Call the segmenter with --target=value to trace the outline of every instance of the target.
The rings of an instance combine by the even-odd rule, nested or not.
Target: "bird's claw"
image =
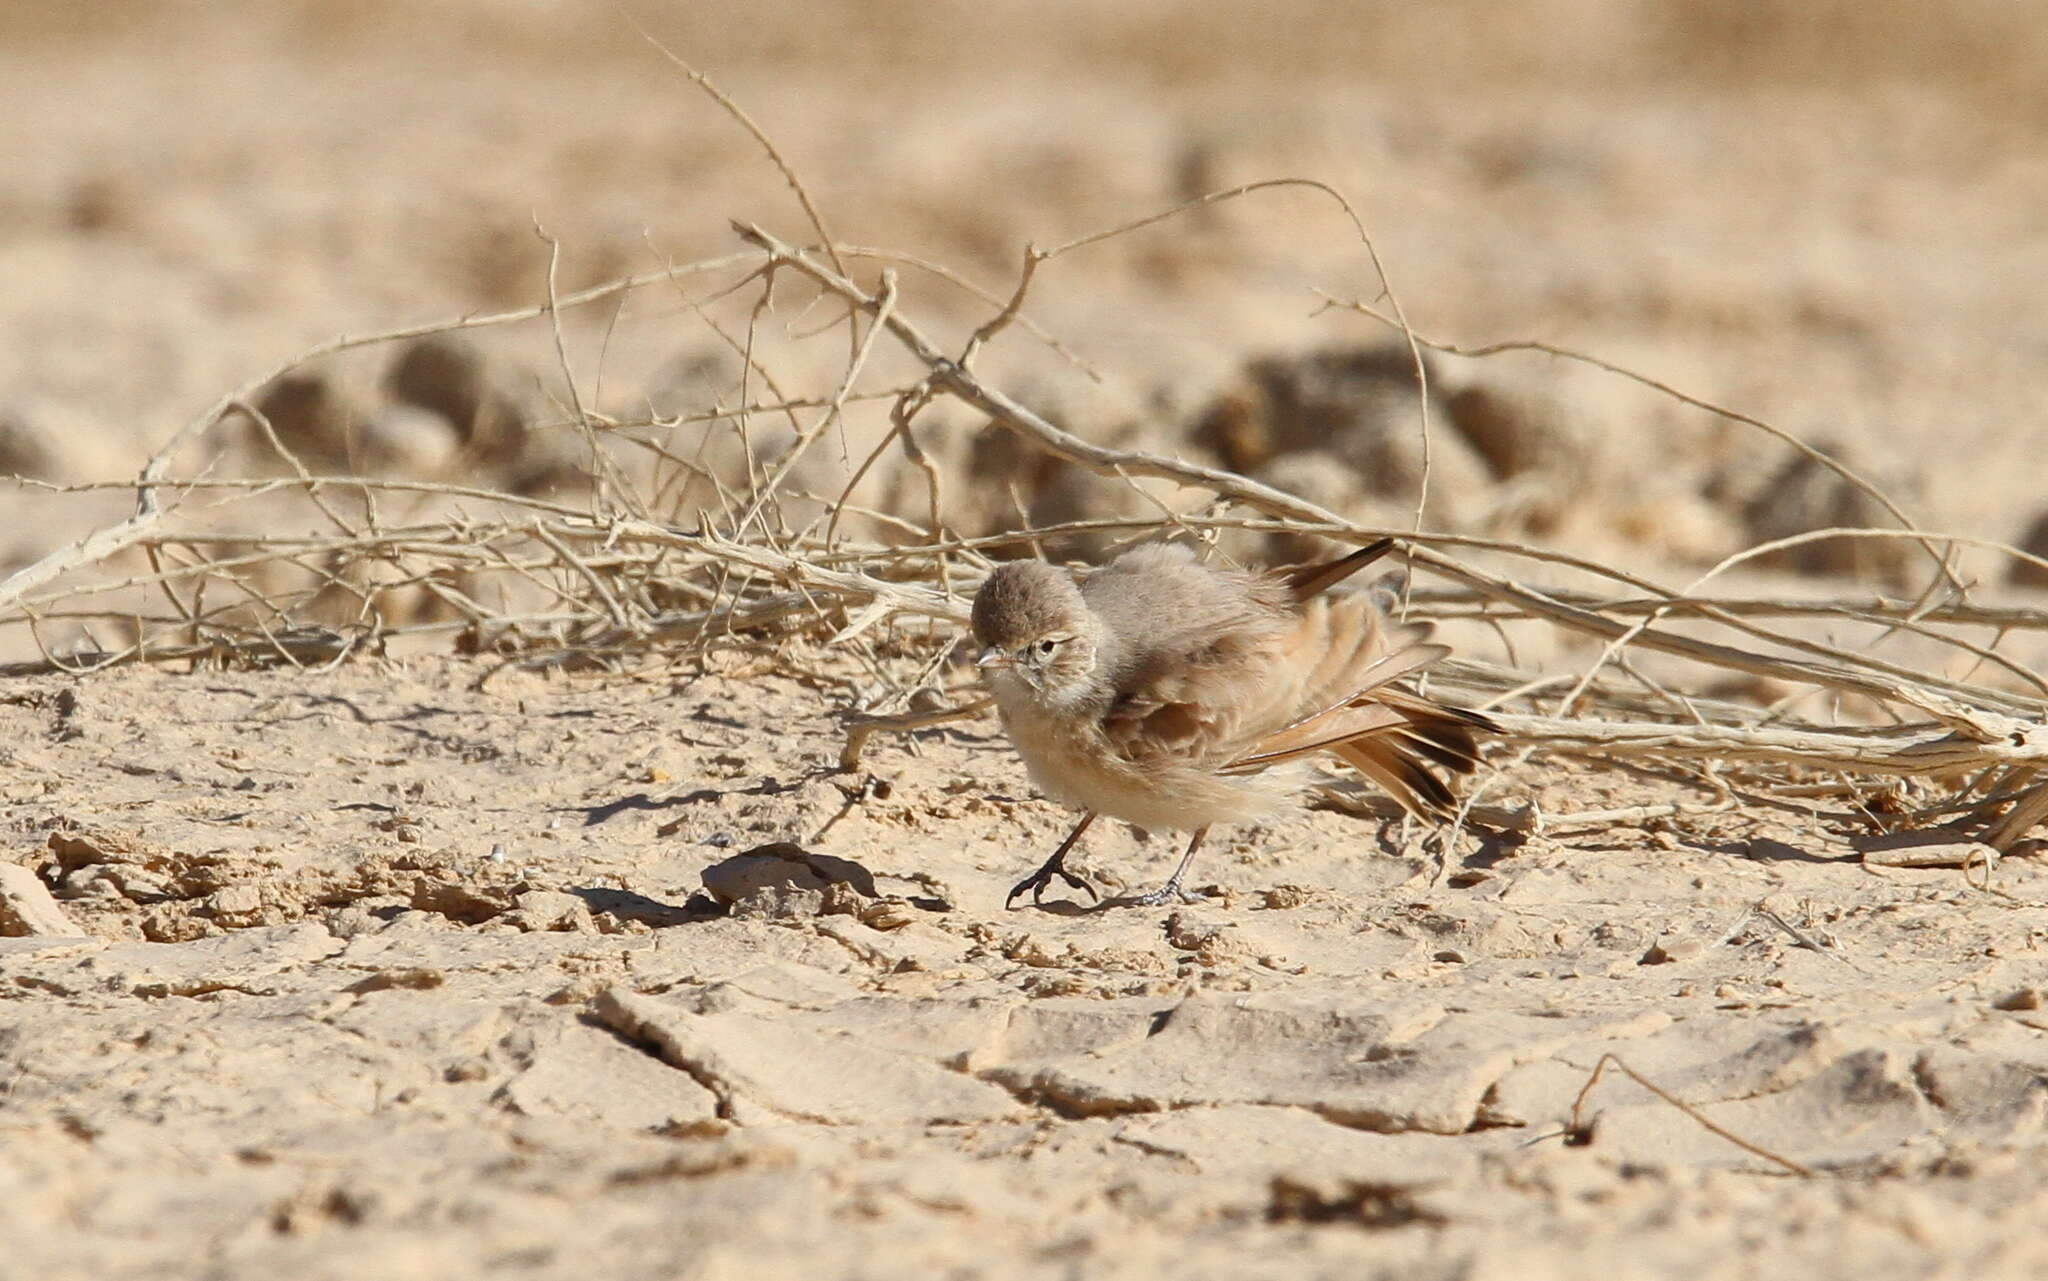
[[[1027,890],[1031,891],[1033,906],[1042,905],[1044,891],[1055,877],[1065,881],[1069,886],[1087,893],[1092,902],[1101,902],[1100,895],[1088,881],[1064,867],[1062,862],[1056,859],[1042,866],[1035,872],[1015,885],[1005,899],[1005,909],[1013,908],[1015,900]]]

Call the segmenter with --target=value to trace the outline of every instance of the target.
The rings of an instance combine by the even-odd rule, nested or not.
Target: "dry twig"
[[[1928,815],[1968,811],[1992,849],[2009,850],[2048,815],[2048,681],[2000,647],[2008,635],[2048,629],[2048,612],[1950,597],[1912,601],[1755,599],[1703,592],[1714,576],[1752,556],[1820,538],[1903,539],[1924,543],[1952,578],[1946,549],[1975,545],[2032,565],[2048,562],[2018,548],[1921,530],[1869,482],[1781,429],[1585,354],[1531,342],[1467,348],[1414,334],[1398,311],[1344,303],[1400,329],[1419,368],[1423,347],[1464,356],[1533,349],[1590,364],[1785,441],[1883,502],[1901,529],[1816,530],[1733,555],[1680,591],[1581,555],[1474,535],[1367,527],[1257,479],[1145,450],[1110,447],[1059,426],[977,371],[975,357],[1014,323],[1056,343],[1023,312],[1029,289],[1055,259],[1199,206],[1278,186],[1303,186],[1334,197],[1369,252],[1373,249],[1349,204],[1322,184],[1292,180],[1247,185],[1044,249],[1026,246],[1015,285],[1001,296],[915,257],[835,244],[803,185],[765,134],[699,74],[687,73],[755,134],[804,204],[818,247],[796,247],[749,223],[734,224],[748,250],[556,297],[537,307],[327,342],[227,395],[172,435],[131,482],[136,512],[0,581],[0,627],[70,628],[84,643],[45,656],[43,668],[151,661],[328,662],[396,640],[443,636],[514,661],[619,663],[739,644],[785,653],[794,641],[835,646],[855,657],[877,699],[933,687],[989,558],[1022,549],[1056,551],[1076,539],[1174,534],[1210,544],[1222,532],[1311,534],[1360,541],[1395,532],[1424,583],[1406,598],[1410,617],[1477,620],[1498,626],[1511,655],[1513,629],[1551,628],[1598,641],[1601,661],[1577,673],[1512,669],[1464,659],[1432,675],[1491,706],[1515,746],[1616,761],[1697,762],[1740,769],[1745,796],[1794,795],[1817,770],[1855,780],[1901,777],[1954,781]],[[416,477],[316,476],[254,405],[263,386],[316,360],[438,333],[528,321],[552,326],[567,426],[585,435],[595,487],[582,504]],[[707,296],[682,301],[742,363],[739,403],[669,417],[609,415],[580,389],[559,321],[567,309],[705,275],[715,279]],[[1035,449],[1112,486],[1159,480],[1209,498],[1207,505],[1163,503],[1146,518],[1094,518],[966,536],[947,529],[951,460],[924,411],[947,398],[976,410]],[[771,366],[758,339],[777,279],[799,277],[848,309],[848,358],[829,384],[800,386]],[[1787,711],[1703,696],[1699,683],[1637,661],[1654,652],[1713,678],[1735,673],[1866,700],[1898,721],[1886,726],[1802,722]],[[848,262],[901,261],[975,291],[993,310],[951,357],[887,270],[873,286],[853,279]],[[253,421],[290,476],[171,475],[171,463],[236,412]],[[1475,806],[1475,822],[1522,833],[1616,825],[1724,811],[1736,797],[1720,782],[1714,800],[1546,816],[1529,807]],[[865,406],[888,405],[888,426],[832,498],[798,485],[806,450]],[[1802,620],[1823,620],[1942,645],[1973,663],[1966,675],[1943,675],[1871,644],[1825,643],[1793,629]],[[895,449],[924,485],[923,511],[856,505],[852,492]],[[849,760],[870,735],[971,716],[974,703],[938,712],[862,718],[849,725]],[[892,343],[922,371],[879,391],[860,386]],[[1542,587],[1479,558],[1512,558],[1595,586]],[[326,517],[317,534],[274,519],[235,524],[235,513],[305,507]],[[378,495],[403,495],[435,513],[395,527],[376,518]],[[768,413],[788,422],[788,443],[768,457],[748,424]],[[743,475],[705,460],[714,433],[739,435]],[[682,490],[698,491],[693,527],[653,515]],[[93,573],[125,548],[147,551],[149,572]],[[386,605],[410,591],[439,612],[414,619]],[[360,494],[371,521],[351,521],[327,498]],[[346,618],[311,613],[323,598],[347,604]],[[654,474],[634,473],[612,451],[636,454]],[[138,604],[140,591],[162,592],[171,610]]]

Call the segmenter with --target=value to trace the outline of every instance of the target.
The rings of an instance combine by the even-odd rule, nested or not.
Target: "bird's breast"
[[[1186,761],[1166,759],[1134,762],[1119,755],[1094,719],[1069,716],[1022,701],[998,700],[1005,729],[1035,785],[1053,799],[1074,808],[1090,810],[1153,830],[1188,830],[1213,823],[1242,821],[1267,815],[1285,801],[1292,789],[1275,776],[1226,777]]]

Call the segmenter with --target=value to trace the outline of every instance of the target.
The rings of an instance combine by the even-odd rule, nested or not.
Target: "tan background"
[[[858,773],[835,772],[851,661],[803,648],[735,649],[632,679],[555,676],[451,658],[365,659],[325,673],[146,669],[0,683],[0,850],[83,938],[0,929],[0,1274],[29,1276],[1368,1277],[2042,1276],[2045,879],[2026,847],[1996,870],[1866,864],[1853,843],[1937,795],[1808,776],[1768,797],[1665,763],[1622,769],[1495,749],[1487,800],[1564,820],[1529,837],[1437,834],[1320,808],[1216,837],[1193,875],[1213,900],[1167,911],[1003,910],[1002,895],[1066,830],[987,721],[873,744]],[[2048,22],[2011,1],[1184,4],[918,3],[646,6],[641,20],[747,105],[799,169],[840,239],[930,256],[1004,290],[1026,239],[1055,244],[1229,183],[1297,173],[1353,198],[1417,327],[1458,343],[1534,337],[1574,345],[1840,446],[1934,526],[2011,539],[2039,512],[2048,256]],[[14,3],[0,20],[0,465],[64,483],[120,477],[218,395],[330,336],[539,301],[549,261],[534,220],[561,239],[563,287],[734,249],[729,217],[809,236],[782,179],[606,5],[561,3]],[[1174,452],[1247,360],[1382,340],[1363,319],[1315,312],[1314,288],[1369,297],[1378,287],[1346,222],[1319,196],[1261,195],[1049,263],[1029,311],[1104,371],[1099,387],[1013,330],[985,368],[1084,432],[1132,428]],[[1557,544],[1683,577],[1758,536],[1736,500],[1782,464],[1782,447],[1666,398],[1537,356],[1438,364],[1446,382],[1526,397],[1575,452],[1562,489],[1445,488],[1439,522],[1513,535],[1540,521]],[[717,342],[677,292],[650,291],[606,338],[602,314],[565,328],[583,391],[620,413],[717,368]],[[129,497],[0,488],[0,572],[125,511]],[[787,841],[871,872],[763,855],[772,886],[718,918],[692,897],[734,852]],[[1114,891],[1158,883],[1169,842],[1102,824],[1076,862]],[[793,293],[774,318],[778,360],[826,389],[846,350]],[[541,402],[564,391],[545,328],[490,335],[487,358]],[[1609,1051],[1762,1152],[1735,1146],[1647,1090],[1610,1074],[1567,1145],[1574,1100]],[[987,310],[906,269],[905,305],[957,343]],[[385,351],[333,371],[373,402]],[[176,460],[179,475],[248,462],[209,443]],[[953,466],[973,421],[933,423]],[[1995,597],[2004,566],[1969,560]]]

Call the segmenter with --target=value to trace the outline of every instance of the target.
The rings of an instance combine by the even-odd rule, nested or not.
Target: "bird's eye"
[[[1046,638],[1037,643],[1037,651],[1042,656],[1049,656],[1054,652],[1057,643],[1054,639]]]

